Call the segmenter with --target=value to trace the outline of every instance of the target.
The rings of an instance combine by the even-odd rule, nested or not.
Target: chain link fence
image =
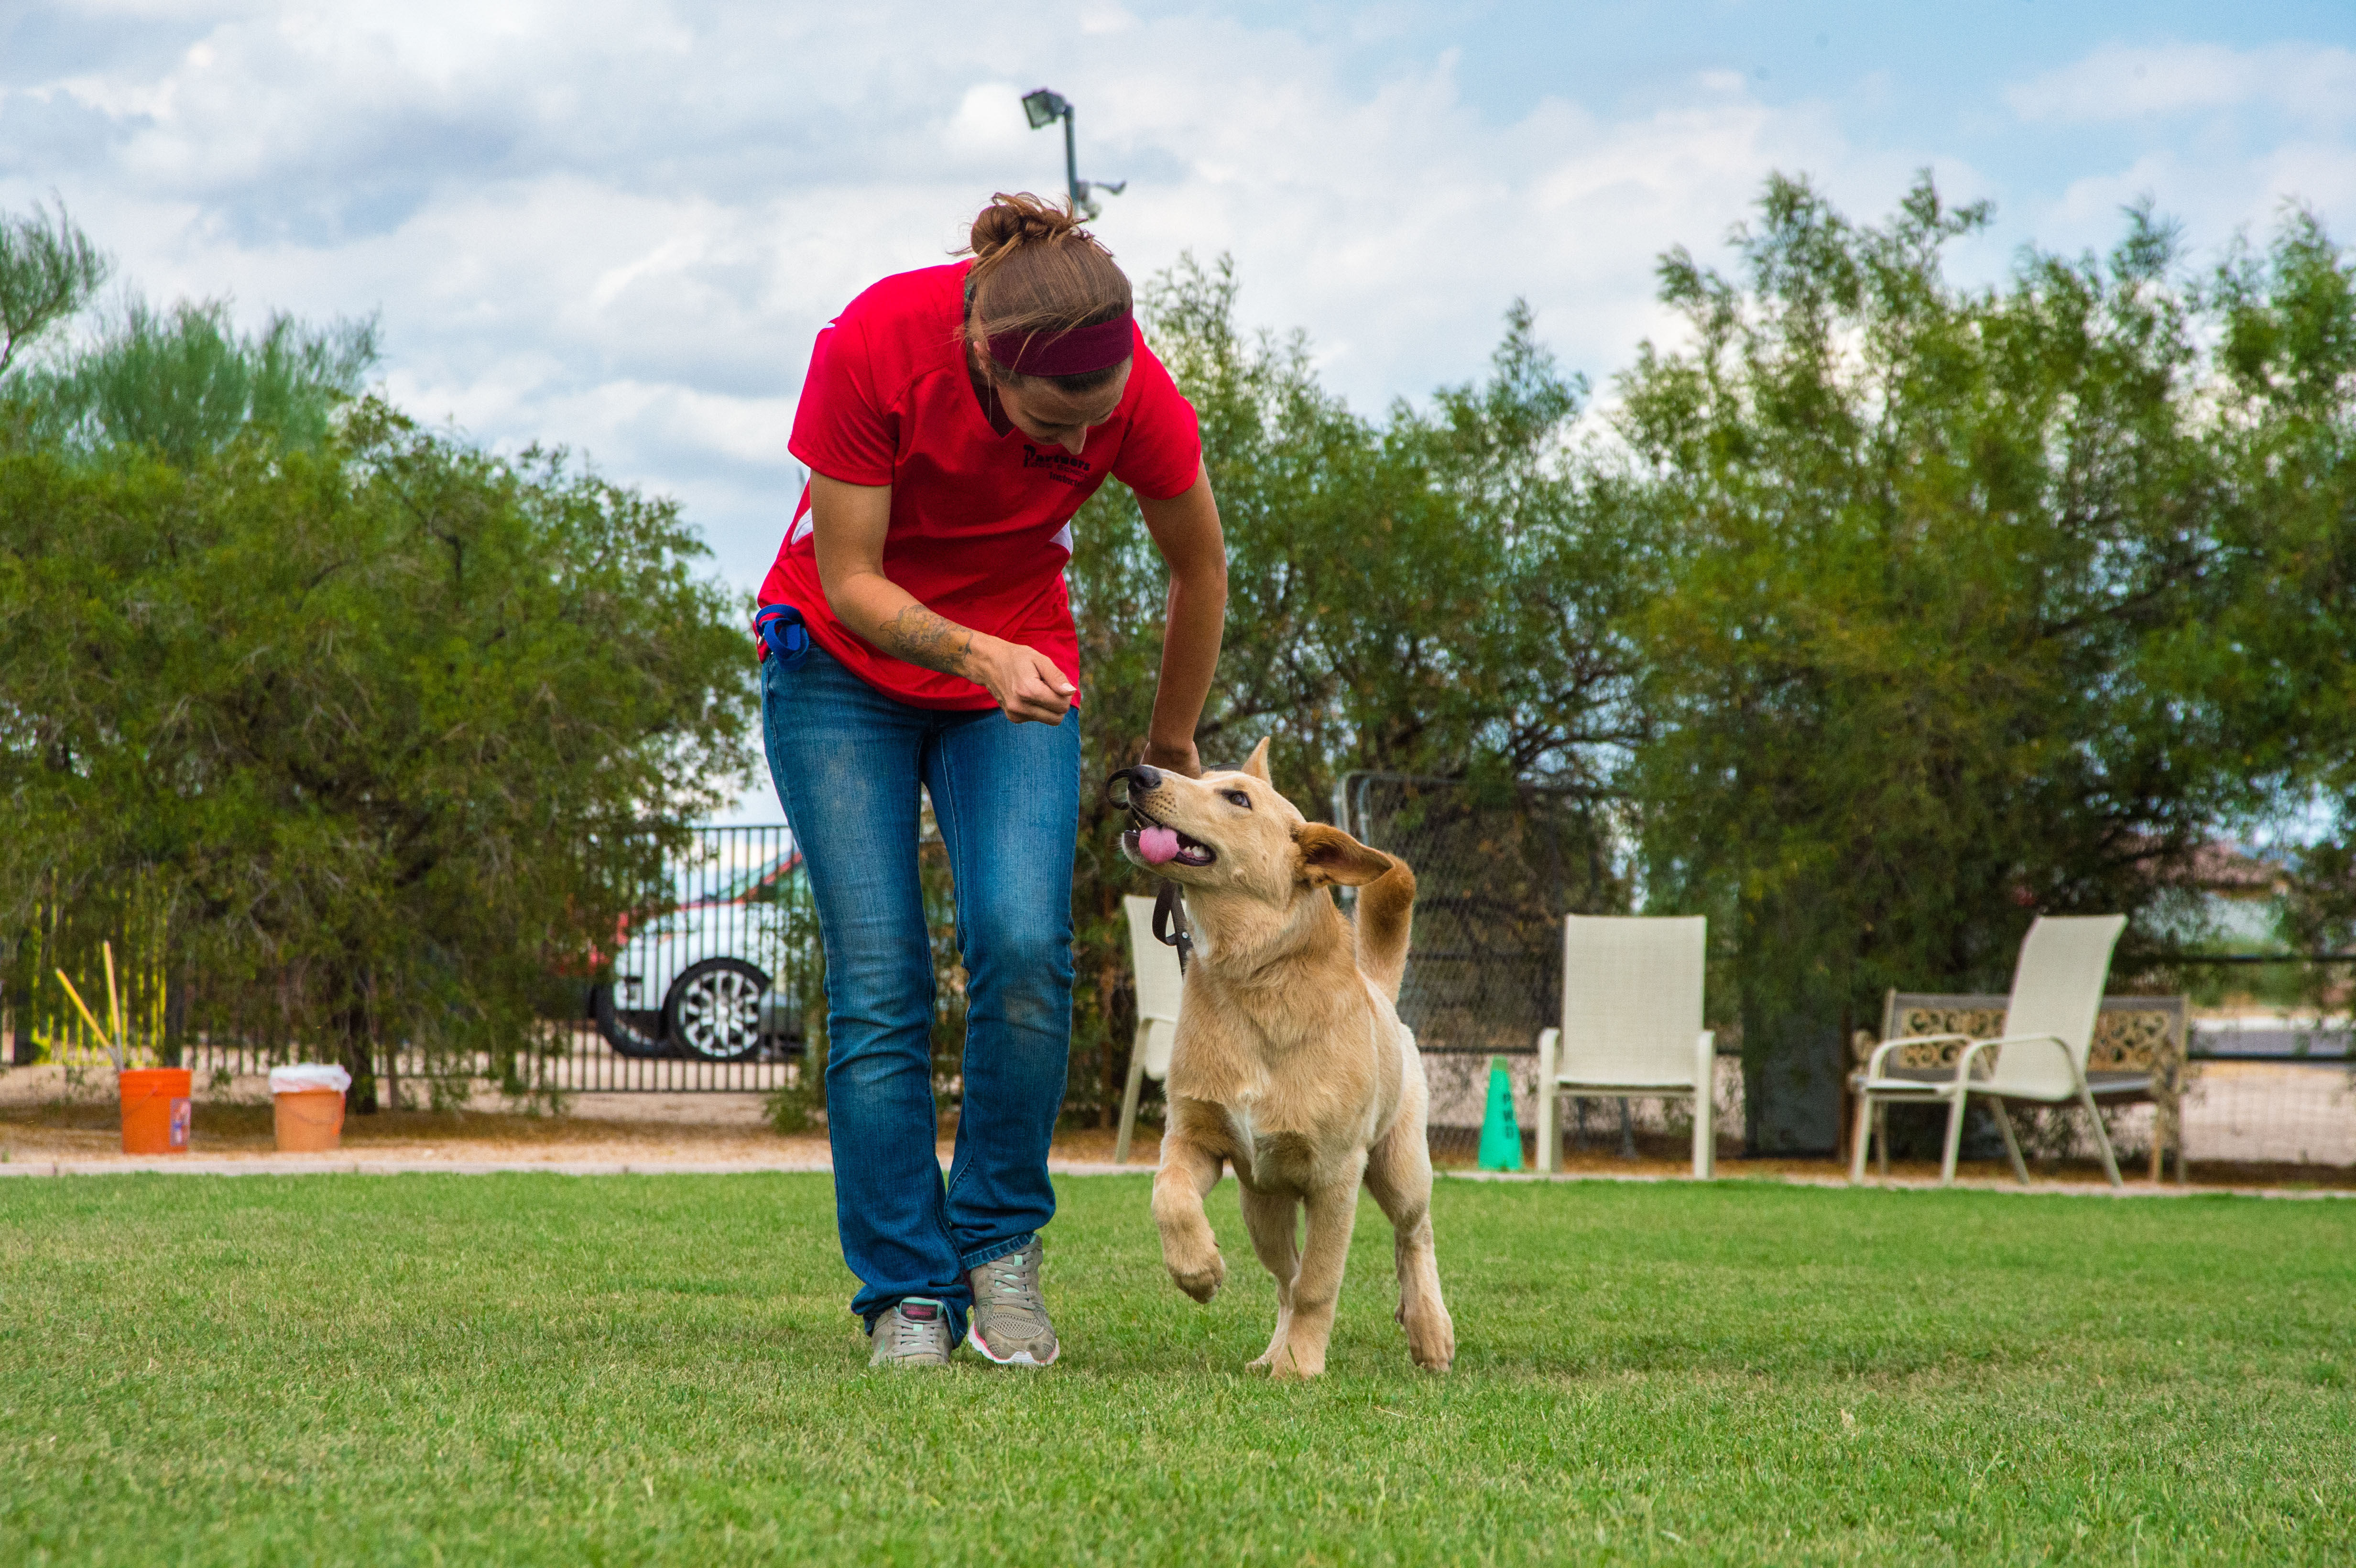
[[[1419,877],[1415,933],[1398,1008],[1417,1035],[1432,1088],[1430,1138],[1436,1161],[1469,1164],[1476,1156],[1493,1057],[1503,1057],[1527,1149],[1537,1116],[1537,1032],[1560,1020],[1562,915],[1624,912],[1628,894],[1613,869],[1607,820],[1592,803],[1569,791],[1355,772],[1337,784],[1333,818],[1363,841],[1407,859]],[[2179,1115],[2186,1160],[2213,1179],[2356,1168],[2356,955],[2190,955],[2118,967],[2112,988],[2184,995],[2190,1018]],[[1685,1160],[1691,1113],[1676,1100],[1571,1101],[1563,1118],[1567,1151]],[[1740,1152],[1745,1112],[1740,1068],[1722,1033],[1715,1097],[1721,1156]],[[2092,1160],[2092,1142],[2073,1115],[2038,1119],[2045,1149],[2055,1158]],[[2158,1128],[2152,1108],[2139,1105],[2105,1113],[2120,1152],[2147,1152]]]
[[[2139,988],[2164,986],[2186,997],[2189,1006],[2188,1066],[2181,1109],[2184,1157],[2194,1165],[2294,1175],[2303,1168],[2356,1168],[2356,1051],[2355,989],[2356,955],[2185,955],[2163,961],[2145,961],[2127,972]]]
[[[1418,877],[1414,933],[1398,1008],[1416,1034],[1432,1091],[1429,1136],[1435,1160],[1458,1165],[1474,1159],[1486,1104],[1492,1056],[1504,1057],[1526,1146],[1535,1125],[1537,1033],[1560,1020],[1564,914],[1624,911],[1627,891],[1613,865],[1608,821],[1592,799],[1578,793],[1515,784],[1358,772],[1339,780],[1333,798],[1334,822],[1364,842],[1405,859]],[[1577,1104],[1566,1127],[1583,1147],[1590,1136],[1633,1147],[1687,1136],[1688,1112],[1668,1101]],[[1721,1100],[1732,1093],[1732,1125],[1740,1127],[1740,1076],[1721,1063]]]

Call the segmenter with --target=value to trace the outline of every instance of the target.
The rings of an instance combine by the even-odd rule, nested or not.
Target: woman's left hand
[[[1192,741],[1179,744],[1165,744],[1149,741],[1144,750],[1141,760],[1145,764],[1189,777],[1199,777],[1202,770],[1196,747]]]

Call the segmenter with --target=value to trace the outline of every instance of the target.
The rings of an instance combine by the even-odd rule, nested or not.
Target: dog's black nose
[[[1141,764],[1114,770],[1107,778],[1105,787],[1106,798],[1118,808],[1127,809],[1135,792],[1151,790],[1158,786],[1163,776],[1159,770]]]

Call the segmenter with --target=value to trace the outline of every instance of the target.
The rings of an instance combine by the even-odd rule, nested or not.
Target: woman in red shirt
[[[1219,650],[1226,588],[1224,545],[1193,412],[1134,325],[1130,285],[1108,255],[1068,214],[1028,196],[998,196],[971,226],[972,261],[888,277],[862,293],[819,336],[788,445],[813,475],[761,596],[765,736],[771,772],[806,862],[825,944],[830,1019],[827,1090],[840,1232],[877,1364],[943,1364],[962,1338],[999,1364],[1046,1365],[1060,1349],[1039,1288],[1040,1231],[1055,1211],[1045,1158],[1066,1084],[1072,976],[1070,891],[1079,798],[1078,647],[1063,577],[1075,512],[1109,475],[1130,485],[1173,577],[1161,672],[1144,762],[1190,774],[1200,772],[1193,737]],[[933,979],[917,866],[918,784],[929,795],[955,880],[961,956],[969,976],[962,1111],[946,1187],[937,1162],[930,1060]]]

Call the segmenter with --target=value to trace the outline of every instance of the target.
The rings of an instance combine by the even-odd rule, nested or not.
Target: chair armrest
[[[1910,1045],[1942,1043],[1951,1041],[1970,1042],[1971,1037],[1961,1034],[1949,1033],[1899,1038],[1886,1040],[1879,1044],[1869,1058],[1863,1076],[1869,1081],[1879,1076],[1885,1058],[1894,1051]]]
[[[1997,1047],[2042,1042],[2050,1044],[2062,1052],[2065,1060],[2073,1067],[2073,1074],[2082,1087],[2083,1079],[2065,1043],[2057,1036],[2049,1033],[2000,1037],[1972,1041],[1958,1059],[1956,1083],[1962,1083],[1968,1077],[1970,1067],[1981,1051]]]

